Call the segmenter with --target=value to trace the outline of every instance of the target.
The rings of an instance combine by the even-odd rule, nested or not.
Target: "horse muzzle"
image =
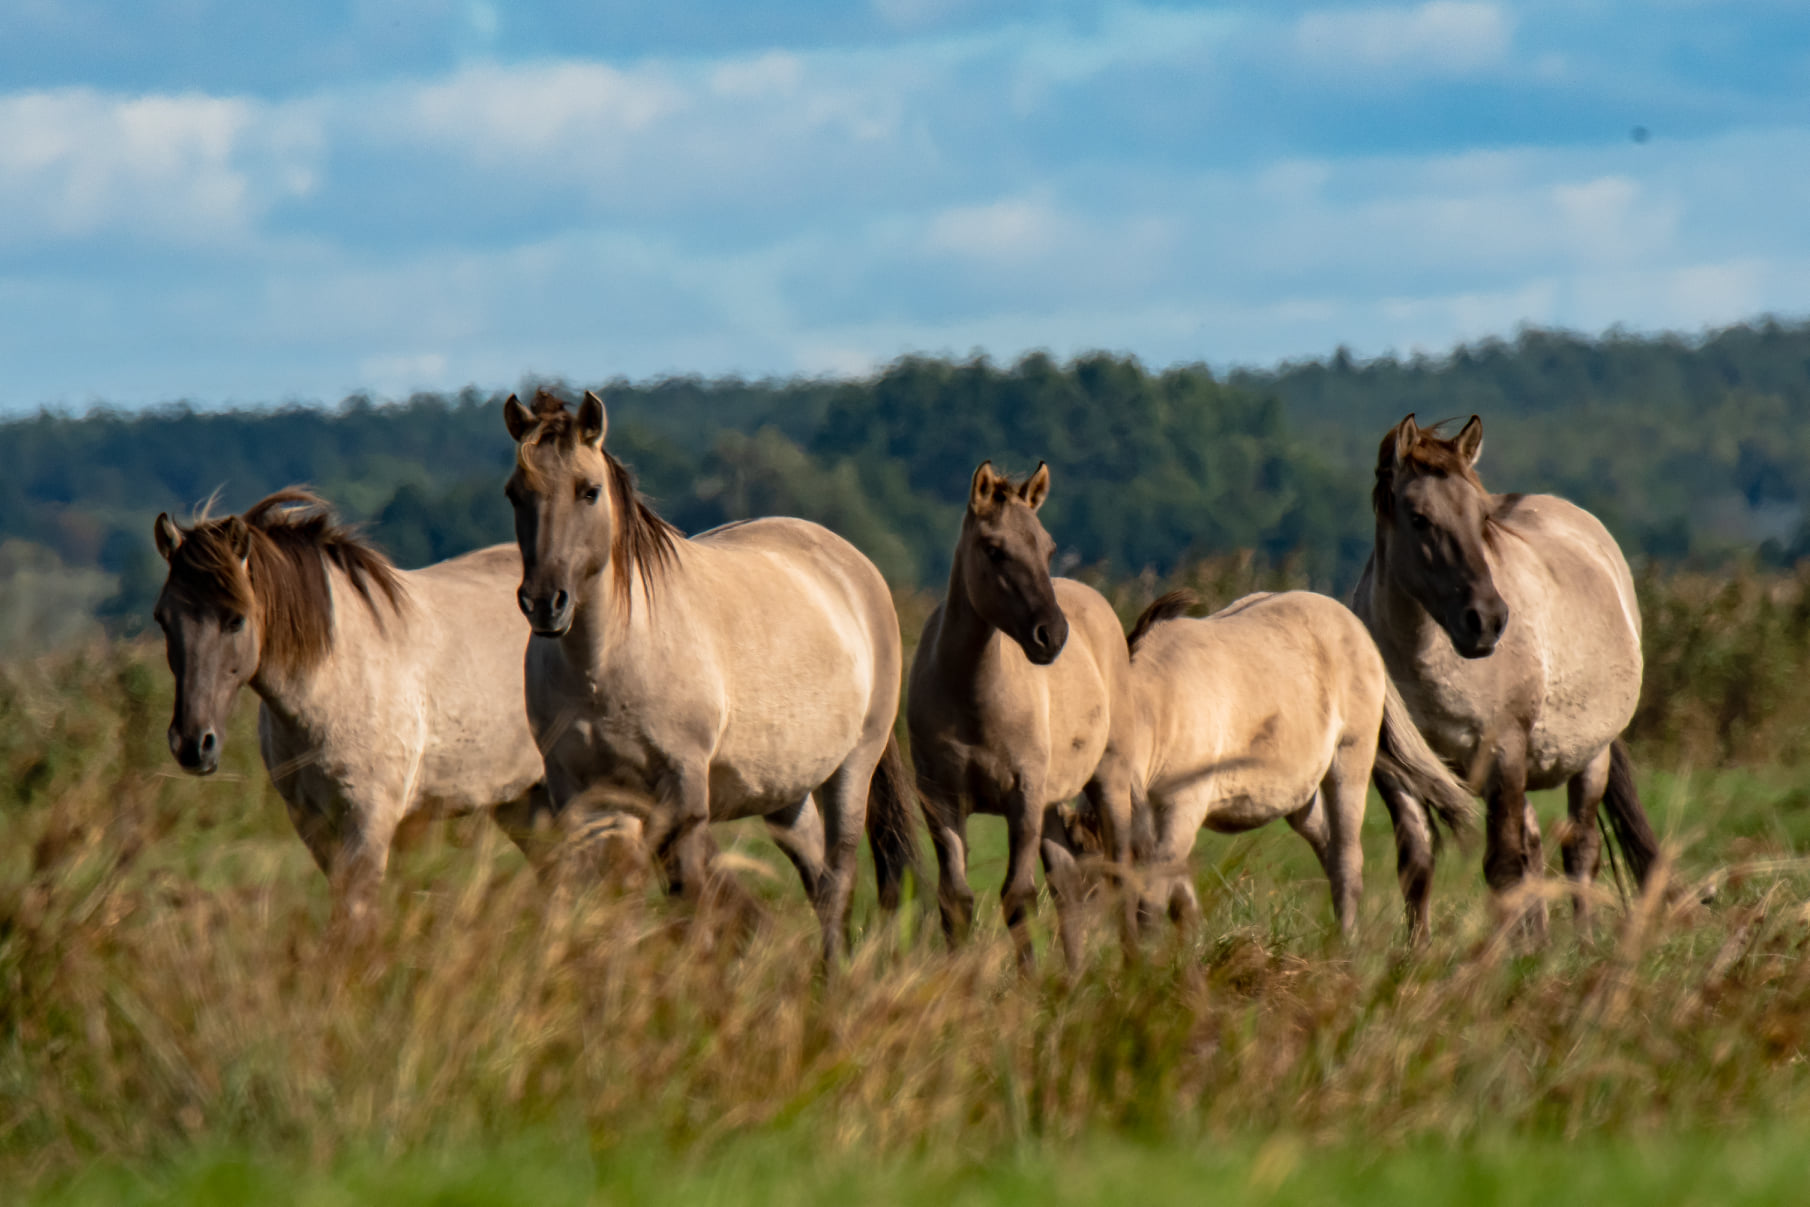
[[[1047,666],[1054,662],[1065,647],[1068,634],[1068,624],[1065,617],[1059,611],[1052,620],[1033,624],[1019,642],[1028,660],[1037,666]]]
[[[169,744],[173,755],[181,768],[187,773],[198,776],[212,775],[217,769],[219,762],[220,741],[216,732],[211,727],[192,737],[185,736],[173,725],[168,732]]]
[[[1475,600],[1465,605],[1447,629],[1457,652],[1468,660],[1482,658],[1492,654],[1503,634],[1509,619],[1509,609],[1499,595],[1494,598]]]
[[[532,596],[526,590],[518,592],[518,604],[528,620],[535,635],[547,637],[561,637],[570,629],[575,609],[570,593],[562,588],[544,595]]]

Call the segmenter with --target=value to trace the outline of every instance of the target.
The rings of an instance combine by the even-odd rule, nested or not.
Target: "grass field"
[[[665,1199],[704,1202],[1087,1202],[1123,1198],[1271,1202],[1471,1201],[1758,1202],[1801,1199],[1810,1128],[1810,867],[1810,776],[1783,764],[1689,773],[1640,748],[1648,805],[1676,858],[1673,882],[1718,889],[1708,909],[1690,892],[1623,903],[1609,885],[1594,933],[1578,934],[1558,898],[1549,948],[1521,955],[1494,931],[1474,853],[1446,852],[1435,900],[1436,940],[1423,952],[1404,951],[1385,813],[1371,810],[1363,923],[1350,946],[1335,941],[1324,882],[1304,843],[1281,826],[1233,839],[1203,834],[1195,859],[1205,923],[1190,941],[1159,940],[1131,967],[1097,926],[1088,963],[1072,986],[1050,958],[1029,982],[1015,975],[997,916],[1001,827],[978,819],[973,874],[985,927],[971,948],[949,956],[915,904],[892,924],[861,899],[854,958],[829,984],[812,976],[813,924],[795,882],[757,830],[722,832],[766,902],[766,924],[740,947],[662,902],[598,897],[555,911],[518,856],[478,821],[428,828],[403,853],[385,890],[382,931],[368,951],[347,955],[325,943],[327,894],[257,763],[250,702],[243,704],[219,776],[200,782],[176,774],[163,745],[169,679],[151,646],[102,646],[0,670],[0,1182],[8,1202],[552,1203]],[[1554,859],[1559,800],[1541,802]]]

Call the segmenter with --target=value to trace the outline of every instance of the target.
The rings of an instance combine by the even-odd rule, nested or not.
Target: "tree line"
[[[1109,574],[1164,573],[1196,557],[1245,549],[1329,590],[1347,590],[1369,548],[1368,486],[1380,435],[1408,410],[1425,422],[1479,412],[1485,420],[1484,480],[1497,490],[1555,490],[1598,512],[1635,559],[1707,565],[1745,556],[1783,565],[1810,553],[1803,513],[1810,477],[1810,325],[1763,320],[1692,338],[1611,333],[1596,338],[1539,329],[1459,348],[1447,357],[1359,360],[1343,350],[1323,360],[1218,374],[1199,364],[1154,371],[1129,358],[1098,353],[1063,363],[1036,353],[1013,364],[907,357],[864,379],[614,381],[597,387],[611,410],[610,442],[666,517],[691,532],[742,516],[781,513],[816,518],[852,539],[897,583],[939,586],[973,467],[984,457],[1017,474],[1047,460],[1055,484],[1044,514],[1064,567],[1092,567]],[[512,536],[501,488],[513,455],[494,394],[471,390],[381,404],[361,395],[332,408],[91,410],[81,415],[46,412],[0,425],[0,541],[27,548],[40,578],[47,550],[70,574],[105,575],[110,588],[92,607],[118,630],[141,625],[162,576],[148,533],[158,510],[183,515],[217,492],[217,507],[236,511],[278,486],[312,483],[404,565],[419,565]]]

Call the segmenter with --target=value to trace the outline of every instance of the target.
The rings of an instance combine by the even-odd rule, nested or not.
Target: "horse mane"
[[[1198,597],[1192,592],[1184,589],[1169,592],[1156,599],[1138,616],[1127,638],[1128,652],[1134,657],[1141,642],[1156,625],[1165,621],[1186,615],[1189,610],[1198,604]]]
[[[605,463],[614,520],[611,553],[612,582],[627,609],[633,606],[632,586],[637,575],[648,598],[677,562],[677,542],[684,539],[684,533],[658,515],[637,488],[632,471],[606,449],[598,449]],[[533,408],[537,427],[517,445],[517,466],[526,484],[533,489],[544,489],[545,480],[539,468],[526,454],[529,447],[545,447],[562,454],[571,454],[581,442],[576,418],[563,399],[543,388],[538,389]]]
[[[1445,438],[1440,431],[1454,420],[1447,419],[1419,429],[1416,439],[1402,459],[1403,463],[1424,472],[1459,478],[1468,482],[1480,492],[1487,493],[1473,466],[1458,450],[1455,438]],[[1396,429],[1392,428],[1384,437],[1379,447],[1372,498],[1373,512],[1381,518],[1393,515],[1396,461]]]
[[[292,487],[267,496],[237,517],[208,518],[204,511],[184,533],[170,560],[170,582],[200,599],[216,602],[244,615],[257,611],[262,633],[262,659],[278,673],[298,673],[316,666],[332,648],[332,595],[327,571],[329,565],[340,570],[381,625],[379,595],[392,613],[403,605],[404,588],[395,565],[354,530],[335,521],[329,504],[307,489]],[[243,555],[235,542],[235,532],[246,533],[247,548]]]

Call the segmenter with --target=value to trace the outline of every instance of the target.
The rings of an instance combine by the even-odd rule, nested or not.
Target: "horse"
[[[1596,876],[1602,855],[1596,813],[1602,803],[1637,882],[1644,886],[1658,855],[1657,842],[1640,802],[1623,733],[1636,710],[1642,675],[1641,621],[1631,572],[1613,537],[1593,514],[1550,495],[1490,494],[1475,473],[1483,442],[1481,419],[1475,415],[1449,440],[1435,428],[1420,429],[1411,413],[1386,434],[1379,447],[1374,489],[1375,547],[1352,598],[1421,731],[1435,751],[1487,802],[1485,881],[1500,899],[1543,871],[1540,831],[1527,792],[1567,785],[1569,822],[1560,837],[1565,873],[1575,883],[1574,913],[1582,924],[1588,909],[1581,887]],[[1432,871],[1433,852],[1397,826],[1403,860]],[[1545,904],[1535,899],[1521,916],[1529,938],[1544,936]],[[1412,794],[1390,788],[1383,793],[1399,816],[1416,808]]]
[[[796,868],[820,921],[824,967],[833,969],[846,942],[860,833],[865,822],[886,909],[896,907],[904,873],[916,861],[907,783],[895,733],[903,646],[889,588],[873,564],[847,541],[818,525],[795,517],[742,520],[688,538],[659,517],[637,491],[627,468],[606,449],[607,413],[598,395],[587,391],[576,410],[542,390],[532,410],[510,394],[502,412],[517,455],[504,492],[512,505],[523,574],[515,598],[533,631],[524,660],[528,719],[543,757],[551,803],[557,814],[604,791],[644,798],[641,840],[660,860],[671,890],[696,900],[710,875],[709,821],[760,816]]]
[[[512,546],[497,546],[406,572],[333,518],[325,501],[301,488],[271,494],[240,515],[201,519],[186,528],[163,513],[155,520],[154,541],[169,570],[152,614],[163,632],[176,692],[168,746],[183,770],[202,777],[217,770],[226,722],[240,689],[249,684],[258,696],[261,758],[298,834],[334,889],[336,918],[351,923],[366,917],[398,827],[407,817],[487,811],[534,862],[548,852],[533,825],[545,810],[541,763],[522,708],[522,655],[529,638],[507,595],[521,564]]]
[[[1186,616],[1196,599],[1184,590],[1159,597],[1136,621],[1129,635],[1130,675],[1123,706],[1127,720],[1109,757],[1125,761],[1133,793],[1149,811],[1154,834],[1139,912],[1150,916],[1165,907],[1178,925],[1199,916],[1193,883],[1182,871],[1201,828],[1240,833],[1282,817],[1311,847],[1329,879],[1335,920],[1346,937],[1353,931],[1362,885],[1361,824],[1379,742],[1386,734],[1394,750],[1391,768],[1455,829],[1466,825],[1471,800],[1416,732],[1399,697],[1392,694],[1382,657],[1360,620],[1335,598],[1302,591],[1248,595],[1205,619]],[[1410,899],[1409,928],[1421,934]]]
[[[1115,612],[1096,590],[1048,571],[1054,543],[1036,516],[1049,491],[1050,475],[1044,463],[1024,482],[1014,482],[984,461],[975,471],[950,571],[947,596],[927,620],[911,668],[907,714],[918,792],[939,864],[938,906],[948,940],[961,942],[972,925],[974,897],[966,876],[966,821],[972,811],[1004,816],[1009,833],[1009,863],[1002,891],[1002,908],[1023,969],[1034,962],[1027,918],[1036,898],[1033,864],[1039,854],[1058,910],[1062,940],[1071,969],[1079,957],[1076,907],[1083,891],[1058,807],[1083,790],[1102,824],[1109,857],[1120,867],[1128,860],[1131,822],[1129,788],[1097,776],[1113,732],[1128,666],[1126,639]]]

